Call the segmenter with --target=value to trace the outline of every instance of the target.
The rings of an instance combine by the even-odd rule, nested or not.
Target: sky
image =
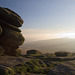
[[[22,27],[20,28],[22,31],[22,33],[26,40],[26,42],[28,42],[40,40],[50,39],[61,38],[75,38],[75,0],[0,0],[0,6],[3,7],[8,8],[14,11],[21,16],[21,17],[24,21],[24,23]]]

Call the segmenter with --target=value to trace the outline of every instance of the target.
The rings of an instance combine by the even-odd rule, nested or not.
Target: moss
[[[27,67],[23,66],[17,66],[19,67],[15,67],[14,70],[15,72],[19,74],[24,73],[24,74],[27,73]]]
[[[14,68],[15,72],[21,74],[22,73],[26,74],[27,73],[38,73],[36,74],[40,73],[44,73],[43,70],[39,70],[42,69],[47,66],[46,65],[46,64],[40,60],[38,59],[33,60],[35,59],[28,61],[24,64],[23,64],[20,66],[18,66]]]

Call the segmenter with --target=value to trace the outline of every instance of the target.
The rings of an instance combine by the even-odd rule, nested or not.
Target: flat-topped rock
[[[23,21],[19,15],[13,11],[7,8],[0,7],[0,19],[12,25],[17,27],[21,27],[23,23]]]

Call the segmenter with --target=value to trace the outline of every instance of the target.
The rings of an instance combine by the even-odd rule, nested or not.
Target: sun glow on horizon
[[[65,33],[59,34],[59,37],[66,38],[75,38],[75,32],[68,32],[70,33]]]
[[[73,30],[65,30],[67,31],[63,30],[65,31],[60,30],[62,31],[58,30],[52,30],[54,31],[50,30],[46,30],[32,29],[22,29],[22,33],[26,40],[25,42],[30,42],[42,40],[54,39],[63,38],[75,39],[75,31]]]

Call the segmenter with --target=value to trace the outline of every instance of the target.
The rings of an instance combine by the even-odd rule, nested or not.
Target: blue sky
[[[72,34],[70,33],[74,34],[75,32],[75,0],[0,0],[0,6],[8,8],[16,12],[17,13],[23,18],[24,22],[23,26],[21,28],[23,32],[22,32],[25,37],[27,37],[28,40],[31,40],[35,38],[35,40],[40,40],[59,37],[59,38],[61,37],[55,35],[58,34],[56,35],[60,34],[66,34],[64,37],[68,37],[66,36],[67,34],[68,32],[68,35],[71,36],[73,35],[69,35],[69,33]],[[44,38],[41,38],[42,37]]]

